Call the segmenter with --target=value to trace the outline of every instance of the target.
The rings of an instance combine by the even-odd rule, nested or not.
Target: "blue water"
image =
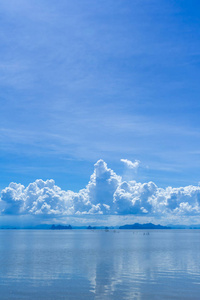
[[[191,299],[200,299],[200,230],[168,230],[136,231],[130,230],[110,231],[70,230],[62,231],[40,230],[0,230],[0,299],[87,299],[137,299],[141,300],[166,299]]]

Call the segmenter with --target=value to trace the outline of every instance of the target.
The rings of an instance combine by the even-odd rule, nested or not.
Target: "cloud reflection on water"
[[[61,299],[67,295],[72,299],[110,299],[154,299],[155,294],[163,299],[179,299],[182,294],[186,299],[194,299],[198,299],[200,289],[198,282],[200,271],[199,261],[200,257],[199,231],[178,231],[174,230],[166,231],[149,231],[150,235],[143,235],[143,231],[125,231],[113,232],[81,230],[67,231],[37,231],[31,230],[7,231],[0,231],[1,242],[0,247],[0,261],[1,265],[0,274],[0,284],[4,300],[9,295],[9,299],[18,299],[23,294],[30,297],[41,297],[51,292],[51,297]]]

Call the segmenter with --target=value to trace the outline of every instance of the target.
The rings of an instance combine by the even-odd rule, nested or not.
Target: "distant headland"
[[[148,229],[171,229],[171,227],[165,226],[163,226],[159,224],[157,225],[150,223],[143,224],[135,223],[136,224],[128,225],[130,224],[121,226],[120,225],[119,229],[145,229],[143,230]]]
[[[52,225],[50,228],[50,229],[55,230],[67,230],[72,229],[72,226],[70,225]]]

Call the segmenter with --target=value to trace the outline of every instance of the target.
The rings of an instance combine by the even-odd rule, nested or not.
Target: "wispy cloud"
[[[127,159],[121,159],[121,163],[122,161],[125,165],[126,166],[129,168],[135,170],[136,172],[140,164],[140,161],[138,160],[136,160],[133,162]]]
[[[21,171],[36,160],[41,167],[40,172],[32,174],[30,181],[40,177],[47,178],[41,169],[53,162],[54,168],[57,172],[65,159],[74,159],[74,168],[78,168],[78,162],[84,159],[89,170],[89,164],[101,157],[117,168],[119,159],[136,157],[155,172],[148,175],[146,181],[151,179],[160,185],[181,185],[183,181],[194,183],[199,180],[198,170],[200,165],[198,154],[200,148],[199,111],[199,70],[198,57],[199,41],[198,32],[199,24],[195,13],[199,11],[196,3],[188,16],[188,7],[185,1],[166,1],[161,5],[156,1],[104,1],[100,4],[96,1],[41,1],[11,0],[0,2],[1,17],[0,24],[1,45],[0,50],[0,82],[1,94],[0,127],[0,147],[3,157],[0,161],[1,170],[8,170],[10,162],[17,169],[19,160]],[[22,181],[22,177],[2,172],[1,181],[2,187],[8,184],[8,176],[15,181]],[[77,173],[77,191],[82,181],[81,172]],[[49,177],[54,179],[54,174],[50,172]],[[63,179],[60,175],[59,186]],[[65,168],[71,168],[68,163]]]

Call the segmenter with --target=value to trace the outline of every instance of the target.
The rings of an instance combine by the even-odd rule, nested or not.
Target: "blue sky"
[[[66,190],[78,191],[86,186],[93,171],[95,162],[102,158],[118,174],[123,175],[127,171],[120,159],[137,160],[141,162],[137,173],[132,174],[133,178],[143,183],[153,180],[159,187],[197,185],[200,180],[199,172],[200,162],[200,128],[199,113],[200,103],[199,99],[200,89],[199,81],[200,71],[199,65],[200,33],[200,2],[193,0],[166,1],[152,0],[63,1],[39,0],[12,0],[0,2],[0,87],[1,91],[0,128],[0,164],[1,172],[0,189],[5,188],[12,181],[26,186],[37,179],[54,179],[57,185]]]

